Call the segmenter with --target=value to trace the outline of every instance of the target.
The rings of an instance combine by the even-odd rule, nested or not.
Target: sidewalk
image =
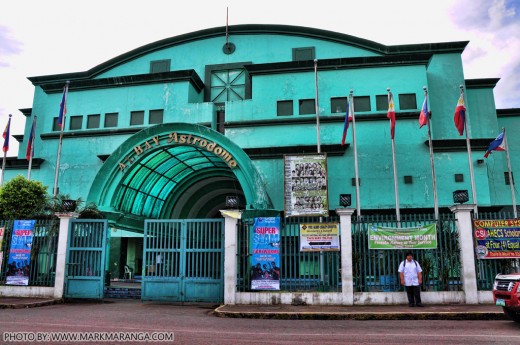
[[[338,320],[342,319],[361,320],[468,320],[504,320],[505,318],[501,308],[491,304],[470,305],[460,304],[446,304],[444,305],[427,305],[423,308],[411,308],[406,305],[366,306],[347,306],[329,305],[325,306],[307,305],[300,306],[288,305],[224,305],[216,307],[213,314],[218,317],[237,318],[288,319],[305,319]],[[32,308],[57,304],[66,302],[60,299],[44,298],[30,298],[0,297],[0,309]],[[110,299],[110,303],[127,303],[125,299]],[[155,303],[153,302],[141,302],[145,303]]]

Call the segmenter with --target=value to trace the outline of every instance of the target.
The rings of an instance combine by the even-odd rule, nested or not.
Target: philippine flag
[[[64,90],[61,103],[60,104],[60,110],[58,118],[58,126],[63,127],[64,118],[67,112],[66,102],[67,98],[68,88],[68,83],[64,88]]]
[[[454,122],[457,129],[461,137],[463,135],[465,126],[465,120],[466,122],[465,115],[466,111],[464,99],[464,95],[465,94],[461,93],[454,114]]]
[[[347,134],[348,128],[349,128],[349,124],[352,120],[352,116],[348,114],[350,113],[349,112],[350,105],[347,99],[347,107],[346,112],[344,125],[344,129],[342,137],[341,145],[344,146]]]
[[[9,118],[8,122],[5,129],[3,133],[4,142],[3,147],[3,151],[4,153],[8,151],[9,147],[10,128],[11,118]]]
[[[26,151],[26,158],[29,162],[34,155],[34,142],[35,128],[36,116],[33,121],[29,138]]]
[[[505,151],[505,145],[504,141],[505,131],[504,131],[498,135],[495,140],[492,141],[489,146],[484,156],[486,159],[492,152],[493,151]]]
[[[388,95],[388,109],[387,118],[390,119],[391,124],[390,128],[391,132],[391,139],[394,139],[395,130],[396,118],[395,108],[394,103],[393,96],[391,92],[389,92]]]
[[[420,113],[419,120],[420,128],[428,123],[429,119],[429,113],[427,97],[426,95],[425,97],[422,108]]]

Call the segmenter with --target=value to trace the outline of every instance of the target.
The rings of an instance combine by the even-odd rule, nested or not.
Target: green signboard
[[[436,224],[432,223],[424,226],[408,228],[392,228],[377,226],[370,224],[368,225],[369,245],[369,249],[435,249],[437,246],[437,241]]]

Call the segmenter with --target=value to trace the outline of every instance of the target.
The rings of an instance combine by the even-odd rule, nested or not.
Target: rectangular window
[[[368,96],[355,96],[354,99],[354,108],[355,112],[367,112],[371,110],[370,101],[370,97]]]
[[[462,174],[456,174],[454,175],[455,181],[456,182],[464,182],[464,175]]]
[[[150,110],[149,115],[149,124],[162,124],[163,122],[163,110],[161,109],[157,109],[159,110]]]
[[[504,172],[505,183],[506,185],[510,185],[509,174],[509,172]],[[513,172],[511,172],[511,176],[513,184],[514,184],[514,176]]]
[[[315,100],[313,99],[306,99],[302,100],[299,100],[299,115],[315,114],[316,113],[315,104]]]
[[[331,98],[331,113],[339,113],[344,114],[346,113],[347,103],[347,97],[334,97],[336,98]]]
[[[164,60],[150,61],[150,73],[156,73],[169,72],[170,70],[170,65],[171,59],[168,59]]]
[[[293,48],[292,53],[293,51],[293,61],[297,61],[314,60],[315,58],[315,47],[303,47],[301,48]]]
[[[403,110],[413,110],[417,109],[416,96],[415,94],[399,94],[399,101],[400,109]]]
[[[388,111],[388,95],[376,95],[376,110],[379,111]]]
[[[100,114],[92,114],[87,116],[87,129],[99,128],[100,126]]]
[[[82,128],[82,126],[83,116],[79,115],[81,116],[71,116],[70,119],[69,129],[72,130],[78,130]]]
[[[293,111],[293,102],[292,100],[288,100],[286,101],[278,101],[277,104],[277,116],[289,116],[294,114]]]
[[[144,123],[144,111],[132,111],[130,114],[130,124],[131,126],[138,125],[143,125]]]
[[[118,125],[118,113],[106,113],[105,116],[104,127],[106,128],[113,127],[117,127]]]
[[[60,131],[61,129],[59,125],[58,124],[58,117],[54,117],[53,120],[53,131]]]

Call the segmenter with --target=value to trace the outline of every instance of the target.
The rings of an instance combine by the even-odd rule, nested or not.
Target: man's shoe
[[[414,307],[416,305],[412,304],[409,304],[409,307]]]
[[[417,303],[416,306],[419,307],[423,307],[425,306],[421,303]]]

